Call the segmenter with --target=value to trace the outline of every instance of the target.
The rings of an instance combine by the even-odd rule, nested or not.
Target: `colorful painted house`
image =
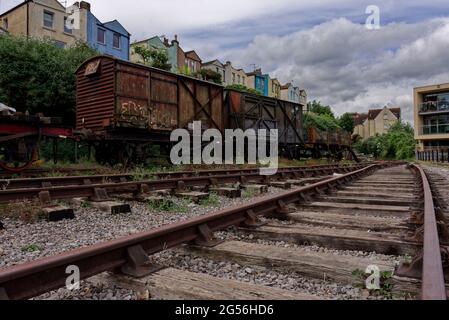
[[[168,63],[172,66],[171,69],[172,72],[177,72],[178,67],[177,66],[177,51],[178,43],[173,40],[171,45],[166,38],[161,39],[160,37],[154,35],[154,37],[144,40],[132,43],[130,50],[130,58],[131,62],[138,63],[143,63],[142,58],[135,53],[134,47],[141,46],[158,50],[162,50],[166,52],[168,59]]]
[[[268,96],[268,88],[269,76],[267,75],[263,75],[261,71],[261,69],[257,69],[253,72],[249,73],[247,73],[247,87],[258,91],[265,96]]]
[[[247,76],[244,70],[242,69],[235,68],[230,61],[227,61],[224,65],[224,83],[226,86],[231,85],[237,84],[241,85],[248,86],[247,80]]]
[[[269,83],[268,88],[269,92],[268,93],[269,96],[275,98],[280,99],[281,97],[281,85],[279,81],[275,78],[273,79],[269,77],[268,82]]]
[[[69,8],[65,8],[59,1],[53,0],[26,0],[18,5],[0,15],[0,26],[14,36],[24,36],[28,38],[42,39],[45,40],[50,39],[59,47],[63,48],[74,44],[78,41],[84,41],[101,53],[111,55],[125,60],[129,60],[129,45],[130,35],[122,25],[116,20],[104,23],[100,22],[91,12],[91,7],[90,3],[84,1],[76,2]]]
[[[298,87],[294,87],[292,83],[288,83],[285,85],[281,86],[281,99],[284,100],[297,103],[301,103],[301,100],[305,100],[304,99],[305,90],[302,94],[301,91]]]
[[[87,43],[92,47],[99,51],[100,53],[113,56],[123,60],[129,60],[130,34],[116,19],[105,23],[103,23],[92,14],[90,10],[90,4],[86,12],[87,22]]]
[[[224,86],[225,84],[225,66],[217,59],[215,60],[203,63],[202,65],[202,69],[205,69],[210,70],[216,72],[220,74],[222,78],[222,82]]]

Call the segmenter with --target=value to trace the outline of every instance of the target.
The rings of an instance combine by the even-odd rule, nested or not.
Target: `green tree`
[[[344,113],[338,120],[339,126],[346,131],[353,134],[355,126],[353,115],[349,113]]]
[[[304,114],[304,119],[303,123],[304,127],[306,130],[313,127],[318,129],[322,131],[339,129],[340,127],[336,119],[327,114],[322,114],[310,113],[311,112]]]
[[[0,39],[0,101],[22,112],[27,112],[31,114],[42,113],[47,116],[62,117],[65,124],[74,125],[75,111],[75,71],[83,61],[99,53],[85,44],[80,42],[71,47],[64,49],[58,48],[52,40],[43,41],[21,37],[3,36]]]
[[[132,50],[138,55],[142,58],[144,64],[148,66],[158,68],[164,70],[170,71],[172,67],[168,60],[168,55],[166,51],[167,50],[151,48],[147,48],[143,46],[137,46]]]
[[[308,103],[308,111],[312,112],[319,115],[326,115],[332,118],[335,118],[335,116],[330,106],[328,106],[321,104],[321,102],[314,100],[313,101]]]
[[[410,124],[401,122],[398,122],[393,125],[387,133],[382,135],[377,135],[358,142],[354,145],[355,149],[360,152],[366,154],[370,154],[377,158],[388,159],[405,160],[413,158],[415,153],[416,143],[414,136],[414,130]]]

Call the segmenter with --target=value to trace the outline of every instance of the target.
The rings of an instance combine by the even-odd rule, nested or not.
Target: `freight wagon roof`
[[[304,105],[299,103],[277,98],[261,95],[256,94],[245,91],[241,91],[237,89],[231,88],[225,88],[225,91],[232,91],[241,93],[247,95],[265,99],[269,100],[273,100],[273,101],[277,100],[300,106],[305,107]]]
[[[122,64],[142,69],[145,69],[151,71],[156,71],[160,73],[165,73],[165,74],[194,80],[199,82],[206,83],[209,85],[213,85],[219,87],[223,87],[223,85],[212,82],[207,81],[192,77],[180,74],[178,74],[168,71],[161,69],[140,64],[132,63],[128,61],[119,59],[111,56],[105,55],[98,55],[91,58],[90,58],[82,63],[75,72],[76,74],[87,64],[92,61],[99,59],[108,59],[116,62]]]

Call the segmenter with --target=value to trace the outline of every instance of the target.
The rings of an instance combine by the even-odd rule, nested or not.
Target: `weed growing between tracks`
[[[368,290],[370,295],[383,297],[385,299],[389,300],[393,299],[393,272],[389,271],[380,271],[380,289],[376,290]],[[366,273],[359,269],[352,271],[353,276],[357,282],[355,286],[356,287],[367,290],[366,287],[366,281],[368,278],[369,274]]]
[[[27,223],[39,221],[45,219],[45,215],[43,211],[42,212],[42,207],[38,200],[24,200],[19,202],[12,202],[8,204],[0,204],[0,217],[5,218],[18,219]]]
[[[156,212],[160,212],[181,213],[187,213],[189,204],[190,204],[190,201],[183,199],[177,202],[167,199],[156,199],[154,200],[148,200],[148,202],[147,203],[150,209]]]
[[[29,244],[31,245],[27,245],[23,247],[22,246],[22,251],[25,252],[31,253],[39,251],[41,251],[41,249],[38,245],[34,244]]]
[[[216,193],[212,192],[213,193],[210,193],[208,197],[200,201],[199,204],[202,206],[211,207],[215,207],[219,206],[220,202],[218,195]]]

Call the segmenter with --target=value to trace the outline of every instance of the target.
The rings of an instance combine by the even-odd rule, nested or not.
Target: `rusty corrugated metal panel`
[[[76,98],[77,102],[76,111],[76,129],[101,129],[107,121],[113,118],[114,112],[115,66],[114,60],[102,57],[96,57],[83,64],[77,71],[77,87]]]
[[[224,128],[223,87],[219,85],[188,77],[177,75],[166,71],[115,59],[111,57],[97,57],[86,62],[77,70],[78,84],[78,91],[77,128],[102,129],[105,123],[114,124],[115,127],[125,127],[168,132],[179,127],[187,127],[192,121],[201,120],[206,128],[218,128],[221,132]],[[98,70],[95,70],[95,65],[100,61]],[[92,70],[86,72],[86,68]]]

